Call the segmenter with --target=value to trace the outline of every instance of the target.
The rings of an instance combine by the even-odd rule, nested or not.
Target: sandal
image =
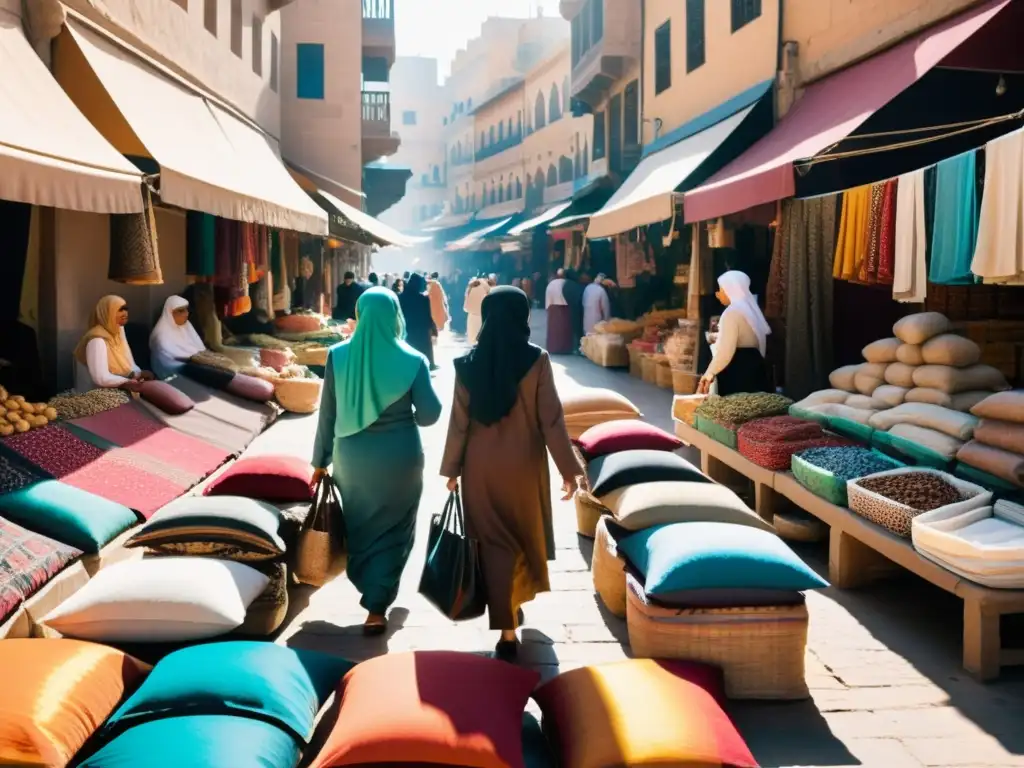
[[[363,626],[363,634],[367,637],[378,637],[383,635],[387,631],[388,625],[386,617],[368,617]]]

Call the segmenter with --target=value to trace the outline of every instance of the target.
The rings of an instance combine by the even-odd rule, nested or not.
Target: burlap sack
[[[880,403],[889,408],[898,406],[904,402],[906,394],[910,391],[907,388],[886,384],[875,389],[871,396],[873,400]]]
[[[859,369],[854,377],[854,388],[862,395],[870,395],[874,390],[885,382],[884,377],[886,365],[878,363],[864,363]]]
[[[1024,423],[1024,390],[1015,390],[1002,392],[991,395],[971,408],[971,413],[981,418],[1007,421],[1017,423]]]
[[[888,364],[897,360],[896,353],[901,344],[900,340],[896,338],[889,338],[876,341],[866,346],[862,351],[864,359],[869,363],[873,363]]]
[[[901,344],[896,353],[896,360],[907,365],[916,366],[922,365],[924,362],[921,345]]]
[[[914,386],[937,389],[951,395],[962,392],[988,390],[996,393],[1009,388],[1004,375],[997,369],[990,365],[978,364],[963,368],[956,368],[944,365],[924,365],[913,370]]]
[[[907,316],[898,321],[893,328],[893,334],[905,343],[920,345],[933,337],[946,332],[949,328],[951,322],[943,315],[936,312],[925,312]]]
[[[829,377],[829,381],[832,388],[842,390],[851,393],[856,391],[854,380],[862,365],[848,365],[837,369],[832,372]]]
[[[981,358],[981,348],[973,340],[954,334],[943,334],[929,340],[921,348],[923,362],[927,364],[942,365],[957,367],[964,367],[976,364]]]
[[[902,363],[897,362],[887,365],[884,376],[885,382],[892,385],[908,389],[914,387],[914,380],[913,378],[915,367]]]

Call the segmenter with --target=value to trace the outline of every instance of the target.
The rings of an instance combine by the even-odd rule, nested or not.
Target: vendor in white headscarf
[[[159,378],[166,378],[179,371],[190,358],[206,349],[205,345],[189,321],[189,302],[180,296],[171,296],[166,300],[162,314],[150,336],[150,346],[152,367]]]
[[[728,271],[718,278],[719,291],[715,295],[726,308],[721,317],[714,356],[700,382],[699,393],[707,393],[717,379],[717,393],[722,396],[744,392],[765,392],[770,388],[765,362],[767,337],[771,331],[750,289],[750,278],[741,271]]]

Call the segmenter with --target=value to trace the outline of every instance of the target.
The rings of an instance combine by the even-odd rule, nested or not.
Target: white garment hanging
[[[926,260],[927,234],[925,216],[925,200],[924,169],[899,177],[897,185],[895,230],[894,235],[894,267],[893,298],[897,301],[908,303],[923,303],[927,294],[927,267]]]
[[[1015,283],[1024,280],[1024,131],[1018,131],[987,143],[985,150],[985,179],[976,247],[970,270],[986,283]]]

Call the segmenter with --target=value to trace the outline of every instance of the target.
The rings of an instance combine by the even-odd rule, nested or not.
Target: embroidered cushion
[[[136,524],[139,520],[130,508],[55,480],[45,480],[0,497],[0,514],[17,523],[89,554],[94,554],[124,531]]]
[[[576,441],[584,455],[589,460],[609,454],[629,450],[650,450],[673,451],[683,446],[683,442],[667,432],[643,421],[633,419],[612,421],[590,428]]]
[[[126,543],[126,547],[147,547],[163,554],[196,555],[216,556],[239,561],[263,561],[278,558],[285,553],[286,545],[280,535],[281,513],[277,508],[267,503],[247,498],[228,496],[195,497],[187,496],[176,500],[161,509]]]
[[[164,412],[171,415],[181,415],[195,407],[194,401],[182,392],[169,384],[161,381],[149,381],[141,384],[139,392],[142,398]]]
[[[9,639],[4,642],[0,654],[0,758],[1,765],[62,767],[66,766],[115,708],[124,695],[134,690],[145,677],[149,669],[148,665],[118,650],[100,645],[68,639]]]
[[[538,689],[534,697],[541,707],[545,726],[563,768],[610,768],[614,766],[719,766],[723,768],[756,768],[758,764],[722,705],[724,697],[720,670],[707,666],[683,661],[638,659],[585,667],[562,673]]]
[[[680,456],[670,452],[653,450],[630,450],[611,454],[597,458],[588,465],[588,476],[591,494],[598,499],[612,492],[630,485],[649,482],[666,481],[712,482],[695,467]]]
[[[208,496],[239,496],[273,502],[292,502],[311,501],[313,493],[312,481],[313,469],[309,462],[290,456],[267,455],[239,459],[205,489],[204,494]]]
[[[82,555],[81,551],[37,533],[32,532],[0,516],[0,623],[12,614],[18,607],[67,566]]]
[[[444,651],[428,651],[384,655],[361,663],[346,675],[340,687],[341,705],[338,719],[319,755],[312,761],[312,768],[384,763],[396,765],[421,764],[455,765],[470,768],[504,768],[523,765],[522,718],[529,697],[540,677],[536,672],[478,655]]]

